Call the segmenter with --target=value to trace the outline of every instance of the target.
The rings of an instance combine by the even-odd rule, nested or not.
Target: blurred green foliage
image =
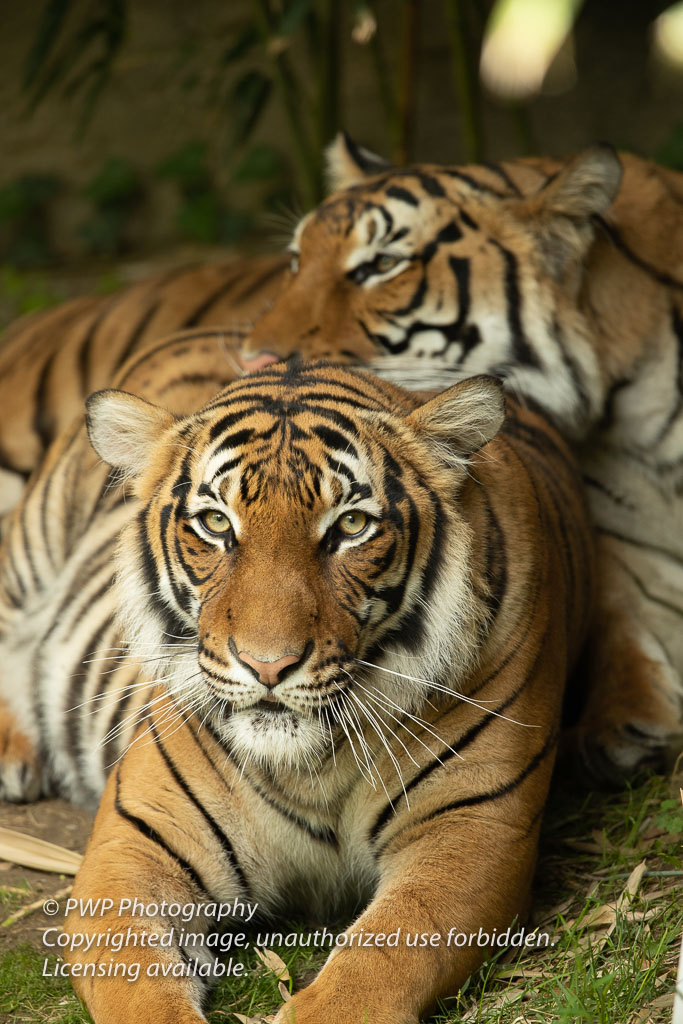
[[[50,239],[49,216],[51,203],[60,191],[62,185],[58,176],[45,174],[26,174],[0,188],[0,249],[3,253],[5,261],[15,267],[29,267],[49,263],[54,255]]]
[[[126,230],[131,219],[143,199],[144,191],[140,176],[129,162],[112,156],[84,188],[83,195],[93,206],[91,214],[80,226],[79,234],[85,243],[87,251],[95,255],[110,256],[118,255],[125,251],[127,241]]]
[[[654,154],[654,159],[658,162],[675,170],[683,171],[683,122],[679,122],[674,128],[668,138],[663,141],[656,150]]]

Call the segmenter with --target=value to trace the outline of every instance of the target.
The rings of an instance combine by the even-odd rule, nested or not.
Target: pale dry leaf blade
[[[275,975],[278,980],[286,982],[290,980],[290,974],[283,960],[273,951],[268,949],[260,950],[255,946],[255,952],[266,968]]]
[[[48,872],[75,875],[83,859],[83,855],[66,848],[9,828],[0,827],[0,859],[26,867]]]
[[[284,1002],[288,1002],[291,998],[291,994],[289,990],[285,984],[281,980],[278,983],[278,988],[281,996]]]

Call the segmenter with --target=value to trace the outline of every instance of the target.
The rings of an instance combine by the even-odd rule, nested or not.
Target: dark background
[[[653,43],[652,22],[668,5],[644,0],[584,0],[570,38],[551,67],[539,94],[519,102],[489,94],[480,82],[477,63],[493,0],[144,0],[2,0],[0,39],[0,315],[7,317],[92,285],[104,291],[162,261],[183,258],[200,246],[272,249],[282,245],[295,218],[322,196],[322,148],[342,126],[360,142],[397,161],[465,162],[531,153],[564,153],[600,139],[683,168],[683,73],[661,59]],[[361,44],[353,39],[374,20],[376,28],[371,40]]]

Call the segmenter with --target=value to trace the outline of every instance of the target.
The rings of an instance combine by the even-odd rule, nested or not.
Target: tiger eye
[[[231,523],[227,516],[222,512],[218,510],[210,510],[200,514],[199,518],[205,528],[211,533],[217,535],[223,535],[227,533],[231,530]]]
[[[401,258],[397,256],[388,254],[381,254],[377,257],[376,266],[379,272],[386,272],[395,268],[401,260]]]
[[[355,536],[360,534],[365,528],[368,521],[368,517],[366,513],[360,510],[345,512],[337,521],[337,524],[342,533],[348,536]]]

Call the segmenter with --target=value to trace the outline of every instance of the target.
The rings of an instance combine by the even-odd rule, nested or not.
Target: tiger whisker
[[[384,734],[376,723],[378,716],[374,716],[353,691],[349,690],[349,697],[355,701],[359,709],[365,716],[373,729],[377,734],[382,744],[385,748],[394,766],[401,785],[408,809],[410,809],[410,805],[405,784],[398,759],[394,755]],[[391,729],[390,731],[395,737],[396,735]],[[406,750],[405,745],[401,744]]]
[[[98,745],[101,746],[109,740],[114,738],[126,729],[135,718],[139,718],[148,713],[152,709],[153,705],[169,697],[168,691],[164,688],[161,693],[156,696],[151,698],[148,702],[135,709],[103,737]],[[192,689],[198,678],[201,678],[201,673],[197,673],[183,682],[182,690],[188,689]],[[149,685],[155,687],[161,685],[169,680],[172,676],[168,676],[152,681]]]
[[[419,717],[409,712],[377,688],[368,683],[378,696],[374,696],[356,679],[357,685],[367,693],[369,698],[375,702],[383,705],[392,718],[395,718],[386,707],[387,703],[401,714],[407,717],[421,727],[441,743],[459,759],[464,760],[461,754],[451,746],[425,721]],[[423,741],[399,719],[394,719],[408,732],[433,756],[440,760],[427,744]]]
[[[103,692],[97,692],[75,706],[65,709],[64,714],[67,714],[85,707],[92,703],[104,701],[114,696],[125,693],[132,690],[140,689],[150,686],[150,682],[146,680],[142,680],[133,682],[121,687],[108,689]],[[96,708],[89,711],[88,714],[94,714],[99,712],[102,708]]]
[[[395,716],[380,697],[367,693],[368,699],[379,706],[411,736],[419,743],[436,759],[439,764],[443,764],[441,758],[403,721]],[[459,759],[465,761],[464,757],[441,736],[436,732],[422,719],[407,712],[398,705],[394,704],[396,709],[417,725],[426,731],[437,740],[449,751]]]
[[[100,658],[90,658],[83,661],[83,665],[95,664],[110,661],[117,661],[122,663],[127,662],[135,662],[139,664],[145,664],[169,659],[169,654],[150,657],[141,658],[132,653],[128,655],[108,656]],[[193,653],[195,649],[188,649],[187,653]]]
[[[330,737],[330,740],[332,751],[333,764],[336,769],[337,764],[335,746],[333,732],[327,707],[321,708],[324,712]],[[322,698],[320,698],[321,702],[322,705]]]
[[[180,723],[171,735],[180,729],[188,721],[189,713],[183,717],[185,709],[178,709],[174,703],[172,710],[164,716],[161,721],[161,726],[170,721],[169,727],[164,733],[160,734],[156,737],[152,734],[151,739],[146,743],[140,745],[139,750],[163,738],[166,738],[178,718],[181,719]],[[111,768],[128,753],[133,746],[139,742],[141,738],[147,735],[148,730],[143,730],[135,736],[131,742],[127,745],[115,761],[106,767]]]
[[[353,695],[345,690],[342,696],[347,705],[346,709],[349,722],[354,728],[359,739],[367,767],[372,779],[374,780],[376,774],[388,800],[391,801],[387,788],[384,782],[383,777],[371,752],[368,744],[365,738],[363,728],[355,708],[349,703],[349,698]],[[373,789],[376,788],[373,780]],[[372,768],[369,767],[371,762]]]
[[[384,726],[395,738],[404,750],[407,755],[417,768],[421,767],[419,763],[415,758],[395,731],[380,715],[378,709],[374,713]],[[375,703],[395,721],[400,725],[404,725],[401,721],[387,709],[382,707],[375,698]],[[353,682],[357,686],[371,699],[373,699],[371,694],[367,690],[357,679],[353,678]],[[434,753],[424,744],[423,744],[430,753]],[[369,713],[370,709],[365,705],[365,708]],[[354,694],[355,698],[359,700],[358,696]]]
[[[374,778],[374,774],[370,767],[370,753],[368,745],[363,733],[362,726],[355,710],[350,704],[348,693],[345,691],[342,697],[349,723],[352,727],[358,739],[361,750],[365,758],[365,762],[369,772]]]
[[[346,736],[353,757],[361,775],[376,790],[376,786],[372,774],[369,778],[366,774],[366,768],[362,765],[358,756],[351,736],[345,722],[346,714],[345,710],[342,706],[338,706],[337,711],[339,723]]]
[[[540,728],[537,724],[524,723],[483,706],[483,702],[479,702],[458,691],[449,688],[431,680],[412,676],[358,659],[356,659],[357,663],[409,680],[427,685],[438,691],[461,700],[476,707],[486,713],[525,728]],[[485,703],[494,703],[494,701],[488,701]]]
[[[409,680],[427,684],[435,688],[439,688],[441,684],[431,680],[421,677],[414,677],[384,667],[376,664],[367,662],[360,659],[356,659],[357,663],[389,673],[397,675]],[[380,648],[386,655],[402,658],[406,658],[421,661],[424,659],[419,656],[412,656],[386,648]],[[460,696],[464,699],[471,699],[450,688],[446,688],[446,692],[450,694]],[[497,703],[496,699],[490,700],[480,700],[479,704],[483,705]]]

